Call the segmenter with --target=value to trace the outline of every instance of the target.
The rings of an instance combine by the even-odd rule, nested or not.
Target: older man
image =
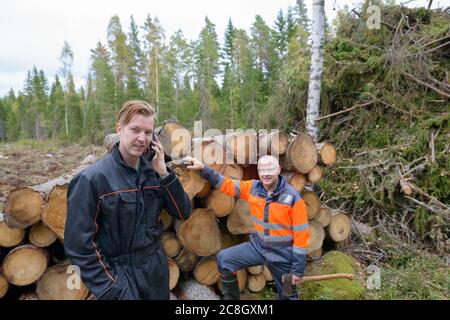
[[[217,188],[228,195],[247,200],[256,231],[250,237],[250,241],[220,251],[217,256],[218,268],[222,279],[224,299],[240,299],[236,271],[246,267],[265,264],[269,269],[275,281],[279,299],[295,300],[299,298],[296,292],[290,296],[283,295],[283,289],[282,278],[283,274],[291,274],[293,285],[301,283],[305,268],[309,238],[309,231],[305,203],[300,193],[287,183],[284,177],[280,176],[281,169],[277,157],[266,155],[259,159],[257,167],[260,180],[239,181],[230,179],[222,176],[195,158],[187,157],[183,159],[188,168],[194,170],[201,170],[201,175]]]

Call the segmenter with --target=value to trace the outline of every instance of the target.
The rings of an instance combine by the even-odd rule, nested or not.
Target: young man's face
[[[141,114],[137,114],[133,116],[129,123],[125,125],[118,123],[116,126],[116,130],[120,137],[120,142],[119,149],[122,155],[126,160],[129,158],[139,158],[150,144],[152,137],[154,126],[154,116],[145,116]]]

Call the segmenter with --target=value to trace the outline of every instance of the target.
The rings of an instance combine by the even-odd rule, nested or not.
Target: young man
[[[189,199],[175,174],[168,171],[165,164],[163,147],[156,137],[151,145],[155,119],[153,108],[144,101],[127,101],[119,112],[116,130],[120,140],[114,147],[111,153],[78,175],[70,182],[68,190],[68,209],[64,241],[65,251],[72,264],[80,268],[81,278],[90,291],[99,299],[169,299],[169,275],[166,255],[161,247],[160,237],[163,231],[160,219],[160,210],[163,206],[172,216],[183,220],[189,217],[191,208]],[[150,147],[154,152],[151,162],[142,154]]]
[[[240,298],[237,278],[235,272],[243,268],[256,265],[267,265],[275,281],[279,299],[298,299],[297,292],[289,296],[283,295],[283,289],[282,278],[284,274],[292,274],[292,285],[300,283],[303,277],[307,254],[307,249],[310,237],[305,203],[299,192],[289,185],[283,177],[279,176],[281,169],[277,158],[270,156],[264,156],[259,159],[257,167],[260,180],[241,181],[229,179],[220,175],[193,157],[185,157],[183,161],[189,169],[201,170],[201,175],[222,192],[234,197],[244,199],[248,201],[256,232],[250,236],[250,241],[242,244],[225,249],[219,252],[217,256],[218,269],[222,280],[224,299],[232,299],[236,300]]]

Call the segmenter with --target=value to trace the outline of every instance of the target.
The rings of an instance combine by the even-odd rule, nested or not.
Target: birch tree
[[[321,77],[323,69],[324,41],[324,0],[314,0],[313,5],[312,39],[311,49],[312,48],[310,73],[309,82],[307,107],[306,128],[307,133],[316,141],[318,137],[318,129],[315,120],[319,115],[320,107]]]

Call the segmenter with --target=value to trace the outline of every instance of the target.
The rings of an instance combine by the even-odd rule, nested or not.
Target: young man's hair
[[[136,114],[140,114],[144,116],[153,116],[155,113],[154,108],[148,103],[144,101],[140,100],[131,100],[126,102],[122,105],[121,109],[118,114],[118,122],[122,125],[127,125]]]

